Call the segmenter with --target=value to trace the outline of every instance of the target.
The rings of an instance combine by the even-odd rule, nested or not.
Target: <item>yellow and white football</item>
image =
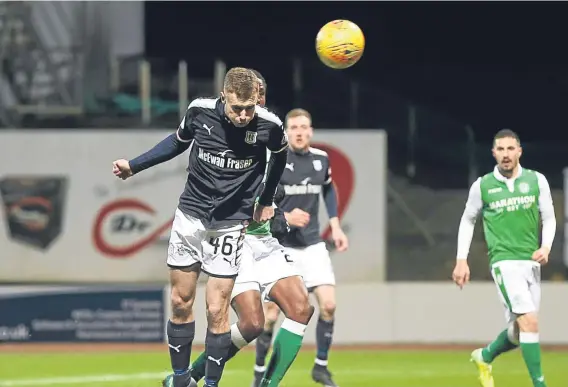
[[[359,61],[364,51],[365,45],[365,38],[361,29],[354,23],[348,20],[334,20],[324,25],[319,31],[316,38],[316,49],[319,59],[327,66],[336,69],[344,69],[352,66]]]

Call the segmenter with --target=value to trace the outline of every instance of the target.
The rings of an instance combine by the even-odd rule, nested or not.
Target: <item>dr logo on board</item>
[[[166,219],[160,222],[155,210],[147,204],[137,199],[119,199],[105,205],[99,210],[94,222],[92,238],[95,248],[100,252],[108,257],[121,259],[130,257],[139,251],[154,243],[171,225],[172,219]]]

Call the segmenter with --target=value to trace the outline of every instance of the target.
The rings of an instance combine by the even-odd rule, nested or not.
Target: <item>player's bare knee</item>
[[[530,312],[532,313],[527,313],[522,315],[517,318],[517,322],[520,332],[531,332],[535,333],[538,332],[538,318],[536,313]]]
[[[207,303],[206,310],[208,325],[209,330],[213,333],[223,333],[229,330],[229,316],[228,303],[220,302]]]
[[[265,317],[264,330],[267,331],[272,332],[277,321],[280,313],[280,309],[276,309],[276,311],[271,313],[270,315],[265,313]]]
[[[238,327],[244,339],[248,342],[252,341],[261,334],[264,327],[264,316],[263,307],[260,294],[258,291],[246,291],[239,294],[233,298],[232,305],[238,317]]]
[[[171,294],[172,318],[172,322],[177,323],[185,323],[193,320],[193,313],[194,295],[176,287],[172,287]]]
[[[206,303],[206,312],[209,330],[213,333],[223,333],[229,330],[229,300],[220,297],[213,299],[209,297]]]
[[[303,324],[307,324],[311,318],[314,312],[314,308],[310,305],[308,293],[300,277],[295,276],[285,278],[278,281],[271,290],[270,295],[279,306],[282,311],[287,318]]]
[[[253,340],[259,336],[262,332],[264,328],[265,321],[264,320],[264,315],[261,310],[260,313],[251,313],[241,317],[238,323],[239,329],[245,339],[249,342]]]
[[[327,321],[332,320],[333,320],[335,313],[336,308],[336,304],[334,300],[327,300],[321,304],[320,307],[320,314],[323,319]]]
[[[232,290],[234,283],[234,279],[230,278],[225,278],[209,277],[206,287],[206,306],[207,318],[209,330],[213,333],[223,333],[229,331],[229,308]]]
[[[170,298],[172,310],[172,322],[180,324],[186,323],[194,320],[193,315],[193,307],[195,296],[196,284],[199,273],[199,265],[193,265],[186,268],[174,268],[170,269],[170,279],[171,287]]]
[[[266,303],[264,315],[265,319],[265,327],[269,327],[271,329],[273,328],[275,324],[278,319],[280,312],[278,305],[272,302],[267,302],[269,303]]]
[[[285,312],[286,317],[300,323],[307,325],[311,318],[314,312],[314,307],[310,304],[308,298],[304,299],[296,299],[293,303]]]
[[[232,303],[238,317],[238,327],[243,337],[247,342],[251,342],[262,333],[264,325],[264,316],[263,307],[260,294],[258,291],[246,291],[239,294],[233,299]]]
[[[239,327],[245,339],[249,342],[257,338],[263,332],[264,326],[264,319],[265,318],[261,317],[257,319],[250,319],[239,323]]]

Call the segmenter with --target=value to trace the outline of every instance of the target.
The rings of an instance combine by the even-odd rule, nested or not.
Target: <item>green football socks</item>
[[[275,387],[279,385],[287,371],[295,359],[302,345],[303,338],[306,327],[306,325],[297,322],[286,318],[283,322],[277,334],[274,344],[272,353],[266,371],[259,387]]]
[[[482,354],[483,360],[487,363],[493,362],[495,358],[501,354],[519,347],[510,341],[508,334],[508,329],[506,329],[500,333],[495,340],[482,350]]]
[[[523,357],[534,387],[546,387],[541,366],[541,350],[539,340],[539,334],[537,333],[520,332],[519,339],[520,337],[520,345]]]

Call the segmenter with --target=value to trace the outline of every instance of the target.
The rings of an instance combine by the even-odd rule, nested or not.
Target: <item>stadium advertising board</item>
[[[165,325],[163,287],[146,288],[114,289],[110,290],[90,287],[57,287],[45,288],[16,286],[0,288],[0,342],[160,342],[164,341]]]
[[[165,282],[167,278],[165,258],[171,220],[186,179],[187,153],[125,181],[117,180],[111,173],[113,159],[134,157],[152,147],[167,135],[169,131],[71,131],[21,130],[0,132],[0,190],[2,209],[0,228],[0,281],[72,283],[85,282]],[[314,145],[328,152],[339,197],[339,210],[345,230],[350,239],[350,251],[339,254],[332,253],[338,282],[349,282],[382,280],[384,273],[386,234],[385,216],[386,154],[386,135],[381,131],[335,131],[317,130]],[[330,235],[327,222],[322,223],[322,233],[327,239]],[[325,215],[325,205],[320,209]]]
[[[564,233],[563,244],[564,248],[563,257],[563,261],[567,269],[568,267],[568,227],[566,227],[568,220],[568,168],[563,169],[564,179]]]

